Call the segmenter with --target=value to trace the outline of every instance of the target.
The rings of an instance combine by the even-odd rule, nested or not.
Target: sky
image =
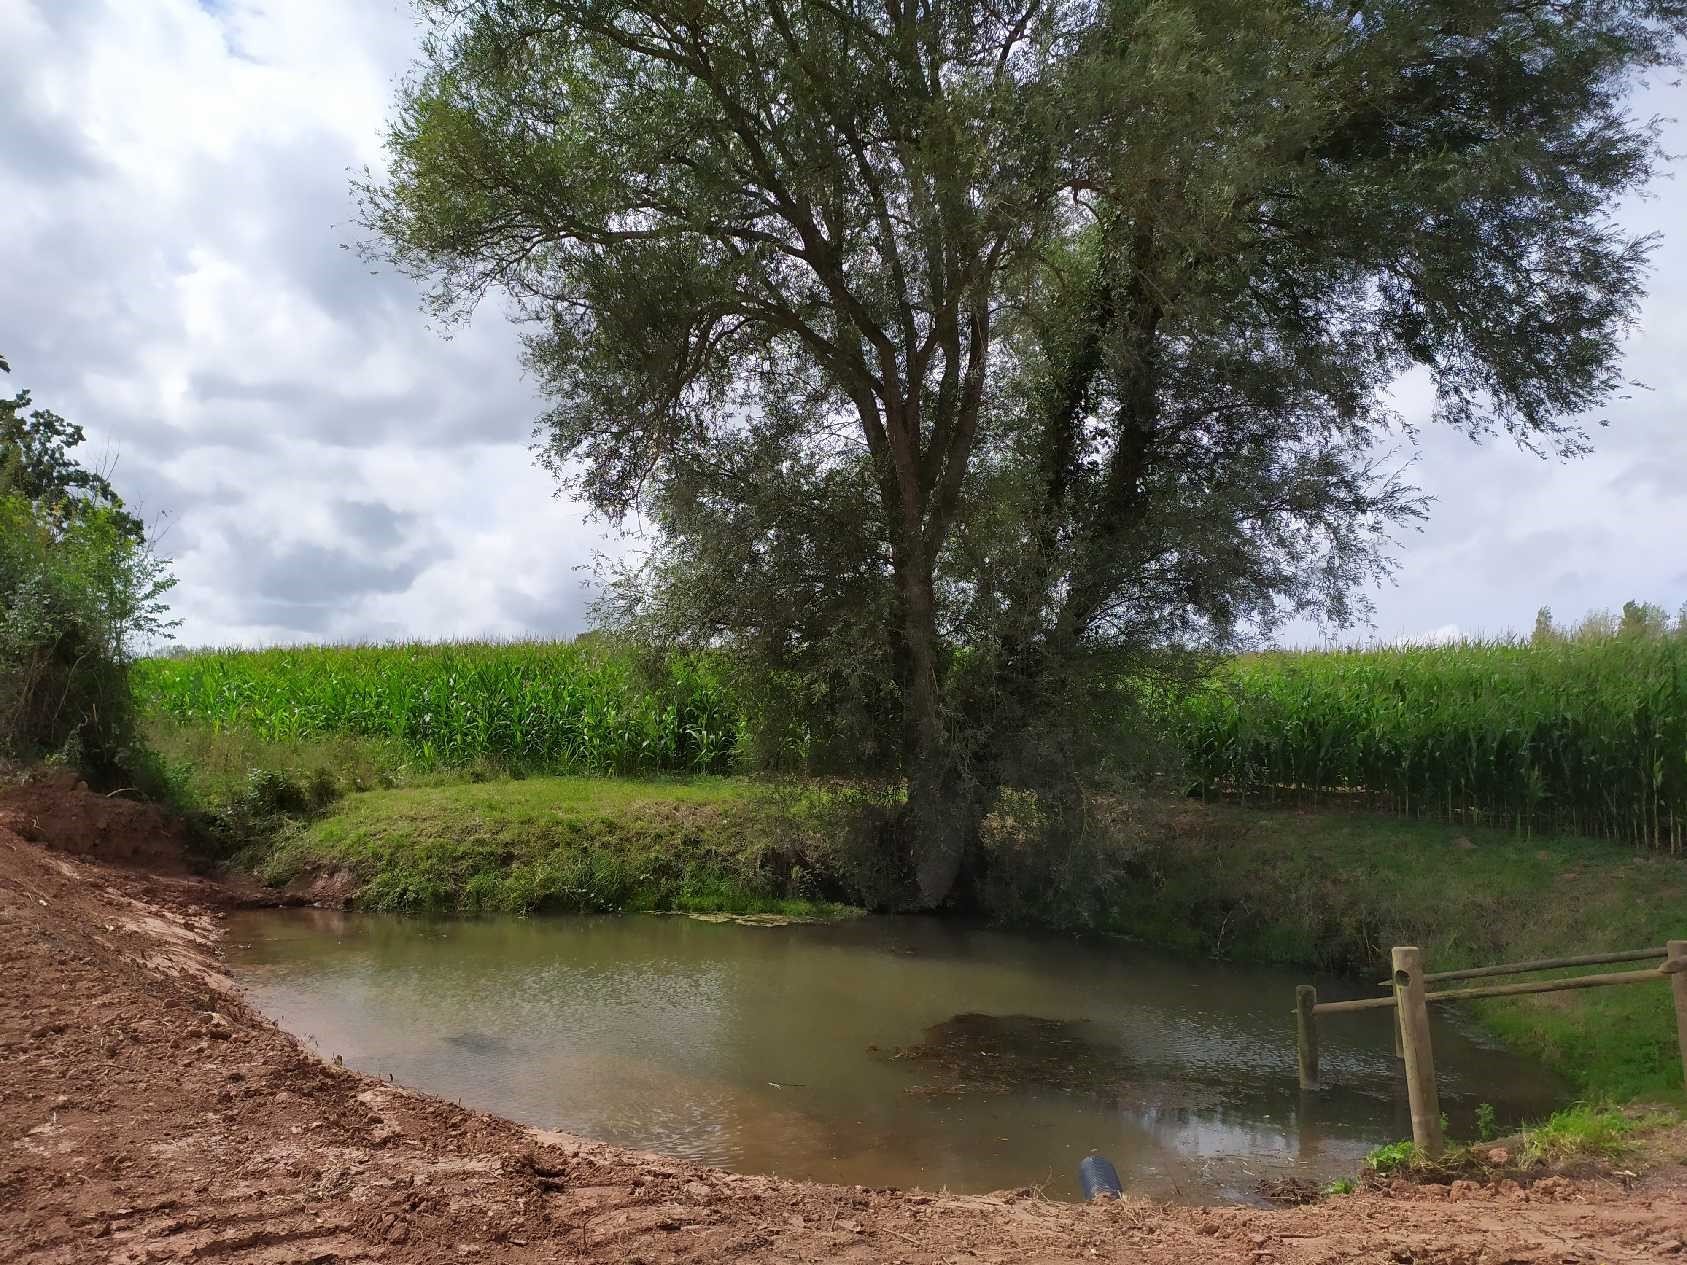
[[[180,582],[172,598],[184,645],[574,634],[586,625],[590,558],[612,541],[532,463],[532,427],[542,405],[520,365],[517,332],[491,303],[465,327],[438,328],[420,311],[415,284],[358,259],[350,178],[381,161],[381,134],[395,86],[416,53],[417,27],[401,0],[0,0],[0,350],[14,370],[0,392],[20,388],[89,431],[83,456],[108,467],[119,490],[157,529]],[[1427,525],[1399,538],[1395,581],[1373,592],[1373,625],[1336,634],[1341,641],[1422,639],[1526,630],[1543,603],[1563,619],[1637,598],[1677,609],[1687,597],[1687,158],[1620,214],[1633,231],[1663,233],[1640,325],[1626,348],[1625,372],[1645,385],[1605,408],[1594,455],[1566,463],[1425,429],[1412,476],[1435,500]],[[1687,154],[1686,88],[1660,79],[1635,100],[1638,114],[1665,117],[1664,147]],[[1398,401],[1408,418],[1427,414],[1427,396],[1405,384]],[[1326,634],[1299,624],[1285,636],[1308,643]]]

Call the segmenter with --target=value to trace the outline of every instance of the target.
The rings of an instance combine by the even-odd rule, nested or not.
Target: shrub
[[[135,640],[164,630],[162,596],[172,583],[143,540],[133,535],[121,510],[95,505],[70,516],[55,514],[15,492],[6,492],[0,479],[0,754],[17,760],[56,757],[107,778],[133,763],[134,711],[127,677]]]

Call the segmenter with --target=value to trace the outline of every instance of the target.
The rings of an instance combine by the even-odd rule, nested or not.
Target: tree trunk
[[[912,908],[924,910],[940,907],[953,892],[979,825],[977,808],[948,729],[941,683],[940,645],[936,626],[934,588],[925,568],[912,568],[903,583],[904,633],[911,670],[906,704],[909,730],[908,804],[899,828],[913,866]]]

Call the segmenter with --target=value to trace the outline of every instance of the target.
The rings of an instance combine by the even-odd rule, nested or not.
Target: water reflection
[[[1350,1171],[1369,1148],[1410,1132],[1386,1011],[1329,1022],[1321,1056],[1328,1089],[1309,1097],[1296,1090],[1290,1003],[1301,973],[1173,960],[1124,946],[1002,933],[930,919],[871,919],[825,927],[761,928],[646,917],[436,923],[309,911],[264,911],[231,921],[231,963],[261,1008],[353,1066],[517,1119],[738,1169],[871,1185],[917,1185],[976,1191],[1041,1184],[1053,1195],[1076,1196],[1075,1165],[1092,1148],[1110,1155],[1130,1189],[1161,1198],[1246,1198],[1260,1179],[1294,1173],[1316,1180]],[[1456,1126],[1488,1100],[1504,1122],[1548,1109],[1560,1089],[1531,1065],[1477,1040],[1447,1016],[1436,1015],[1443,1101]],[[1352,995],[1338,981],[1318,980],[1321,996]]]

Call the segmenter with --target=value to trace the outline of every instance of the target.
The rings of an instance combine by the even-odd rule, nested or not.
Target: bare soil
[[[1129,1199],[1077,1206],[1046,1201],[1030,1190],[980,1197],[823,1186],[736,1175],[566,1136],[546,1135],[324,1063],[243,1003],[218,963],[220,911],[239,896],[218,884],[185,876],[174,833],[141,814],[63,782],[0,798],[0,1082],[0,1262],[238,1262],[849,1261],[910,1265],[1116,1261],[1138,1263],[1522,1265],[1687,1260],[1687,1172],[1673,1153],[1643,1175],[1427,1187],[1401,1185],[1284,1210],[1163,1207]]]

